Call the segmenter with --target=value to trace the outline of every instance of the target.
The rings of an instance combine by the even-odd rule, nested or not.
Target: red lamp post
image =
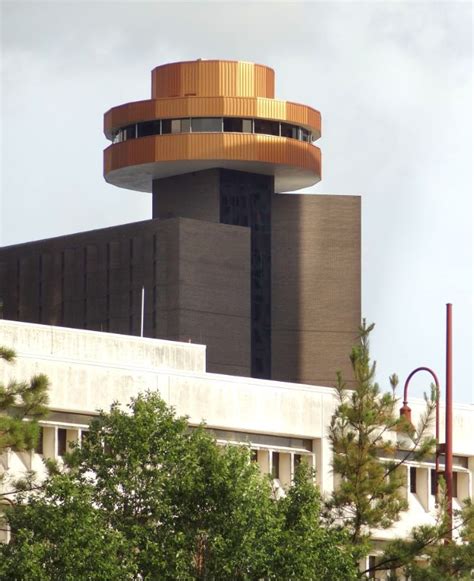
[[[433,377],[436,388],[436,425],[435,429],[436,443],[435,465],[436,479],[436,494],[438,491],[438,484],[437,479],[439,472],[439,458],[440,454],[445,454],[445,466],[444,477],[446,482],[448,522],[448,531],[446,537],[449,541],[452,537],[452,516],[453,510],[452,506],[453,490],[453,459],[452,436],[452,305],[447,303],[446,320],[446,384],[445,433],[445,444],[439,444],[439,408],[440,390],[438,378],[434,371],[427,367],[418,367],[409,374],[405,383],[404,390],[403,406],[400,410],[400,416],[405,417],[411,424],[411,410],[408,404],[407,396],[409,383],[412,377],[420,371],[426,371]]]

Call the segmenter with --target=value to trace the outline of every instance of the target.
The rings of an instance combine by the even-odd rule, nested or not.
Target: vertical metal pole
[[[439,482],[439,467],[440,445],[440,396],[441,398],[439,385],[437,383],[436,388],[436,397],[435,420],[436,424],[435,429],[436,449],[435,454],[435,493],[436,503],[438,502]]]
[[[143,337],[144,329],[144,311],[145,295],[145,291],[144,286],[142,286],[141,305],[141,319],[140,336]]]
[[[453,429],[452,422],[452,332],[452,304],[448,303],[446,313],[446,406],[445,411],[446,417],[445,440],[446,444],[445,457],[445,477],[447,490],[448,532],[446,536],[447,540],[452,539],[453,513],[452,501],[453,495],[453,456],[452,433]]]

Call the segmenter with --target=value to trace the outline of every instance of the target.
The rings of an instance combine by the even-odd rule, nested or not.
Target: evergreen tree
[[[339,372],[337,379],[338,406],[332,418],[329,430],[329,436],[333,451],[333,468],[336,479],[335,489],[327,505],[329,518],[334,526],[343,528],[348,531],[352,543],[358,550],[357,558],[365,557],[370,549],[373,530],[390,527],[408,507],[401,491],[406,484],[404,463],[408,460],[419,460],[435,449],[435,439],[426,434],[432,420],[436,402],[436,395],[433,388],[430,398],[426,398],[426,409],[420,420],[419,425],[415,428],[398,414],[399,402],[395,394],[398,379],[396,375],[390,377],[391,391],[383,394],[374,379],[377,366],[370,359],[369,336],[375,325],[366,326],[365,319],[360,329],[360,341],[353,349],[350,356],[353,373],[353,387],[348,388]]]
[[[463,581],[474,579],[474,507],[470,499],[464,500],[461,510],[455,511],[453,530],[449,529],[450,525],[447,516],[447,500],[444,480],[440,478],[440,492],[436,523],[430,526],[426,525],[414,527],[408,538],[394,540],[388,543],[376,566],[376,570],[394,569],[397,573],[394,577],[395,581],[408,578],[414,581],[448,581],[452,579]],[[447,540],[447,533],[453,533],[454,540]]]
[[[29,381],[11,381],[6,385],[0,382],[0,454],[7,448],[14,448],[19,451],[32,449],[37,443],[39,431],[38,420],[46,415],[48,399],[47,391],[49,386],[48,378],[43,373],[35,376]],[[15,360],[15,351],[0,346],[0,360],[11,365]]]

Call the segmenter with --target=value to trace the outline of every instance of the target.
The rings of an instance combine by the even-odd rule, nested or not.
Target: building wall
[[[341,370],[346,378],[351,378],[349,356],[352,347],[356,340],[361,318],[361,267],[360,198],[355,196],[275,194],[273,198],[272,213],[272,379],[321,385],[335,385],[336,371]]]
[[[273,194],[273,177],[221,169],[216,169],[154,181],[154,213],[162,218],[8,247],[0,249],[0,298],[3,302],[3,315],[6,319],[50,324],[136,335],[140,334],[142,286],[145,290],[145,336],[207,343],[209,369],[215,372],[321,385],[333,385],[337,369],[350,378],[349,353],[357,335],[360,317],[360,198],[348,196]]]
[[[153,218],[186,217],[209,222],[219,222],[220,194],[220,169],[210,169],[153,180]]]
[[[153,217],[179,216],[250,228],[250,303],[251,323],[250,346],[251,376],[255,377],[271,378],[271,200],[274,189],[274,177],[270,176],[220,168],[194,172],[153,181]]]
[[[145,313],[144,336],[206,343],[208,347],[208,366],[211,371],[250,375],[250,240],[248,228],[177,218],[163,221],[152,220],[8,247],[0,249],[0,297],[3,301],[3,316],[8,319],[106,331],[131,335],[140,335],[142,286],[145,288]]]
[[[15,476],[31,468],[44,474],[43,457],[60,458],[58,430],[66,430],[68,441],[76,441],[98,409],[107,410],[114,400],[126,405],[132,397],[149,390],[158,391],[167,403],[174,406],[178,415],[188,415],[192,426],[205,421],[218,440],[245,443],[257,451],[257,458],[262,472],[271,472],[274,455],[279,455],[281,469],[275,484],[284,488],[290,484],[296,455],[301,456],[316,469],[318,482],[323,492],[330,492],[335,484],[331,470],[331,451],[327,436],[327,430],[336,402],[333,389],[325,387],[215,374],[204,371],[205,347],[200,345],[6,321],[0,321],[0,343],[15,348],[18,360],[14,365],[0,364],[0,383],[11,379],[26,380],[36,373],[46,373],[50,380],[50,414],[42,423],[44,431],[43,454],[6,452],[0,459],[0,471]],[[455,508],[459,508],[461,498],[474,495],[474,405],[455,405],[453,426],[454,468],[458,475],[458,498],[453,500]],[[382,540],[405,534],[413,525],[434,524],[435,513],[434,498],[429,491],[433,462],[413,463],[417,470],[419,485],[416,493],[410,493],[408,469],[405,492],[410,510],[390,529],[378,532],[376,538]],[[415,423],[424,409],[422,400],[414,400],[410,403]]]

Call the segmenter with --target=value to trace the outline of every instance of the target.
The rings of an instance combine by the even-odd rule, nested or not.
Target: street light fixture
[[[446,310],[446,396],[445,419],[445,444],[439,444],[439,410],[440,390],[438,378],[434,371],[427,367],[418,367],[409,374],[405,383],[404,390],[403,406],[400,410],[400,416],[405,417],[407,421],[411,423],[411,409],[408,405],[408,400],[407,396],[409,383],[412,377],[420,371],[426,371],[433,377],[436,388],[436,425],[435,429],[436,445],[435,462],[436,484],[435,493],[438,494],[439,455],[445,454],[445,465],[444,476],[446,484],[447,499],[448,529],[446,539],[448,540],[452,539],[453,515],[453,508],[452,504],[453,492],[453,458],[452,435],[452,304],[448,303]]]

